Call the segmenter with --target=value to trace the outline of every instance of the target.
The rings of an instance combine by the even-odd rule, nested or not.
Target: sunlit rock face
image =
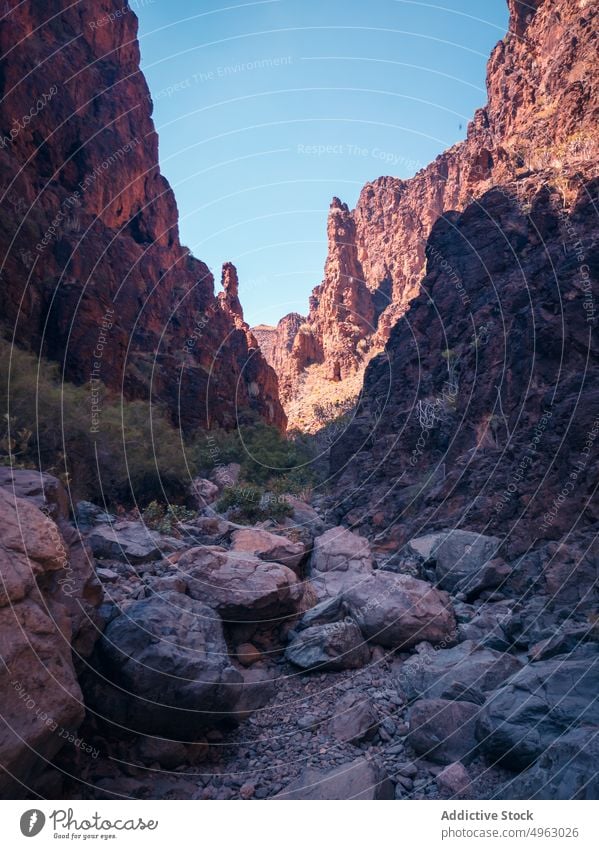
[[[309,328],[310,344],[276,340],[270,362],[284,379],[283,401],[294,425],[298,410],[311,405],[313,381],[297,379],[311,370],[316,350],[324,364],[318,373],[322,382],[327,381],[331,397],[339,394],[339,383],[362,371],[372,356],[383,348],[394,326],[420,291],[427,265],[426,246],[433,225],[444,212],[462,209],[496,185],[508,186],[523,199],[530,199],[543,184],[554,181],[559,188],[564,206],[571,207],[582,179],[594,176],[597,157],[598,92],[596,75],[597,11],[595,4],[579,0],[525,3],[510,0],[510,30],[494,49],[487,66],[488,104],[475,112],[464,141],[451,147],[408,181],[386,175],[364,186],[353,212],[337,199],[332,202],[328,225],[329,250],[322,284],[314,290],[303,332]]]

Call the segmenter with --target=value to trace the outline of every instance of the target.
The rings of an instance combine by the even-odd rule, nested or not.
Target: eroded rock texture
[[[476,112],[464,141],[453,146],[408,181],[386,175],[364,186],[354,211],[335,198],[331,205],[328,226],[329,250],[322,284],[314,290],[302,334],[310,338],[291,342],[283,331],[286,319],[279,326],[269,360],[281,376],[283,401],[290,414],[290,424],[317,427],[319,417],[313,413],[307,421],[301,406],[322,402],[323,390],[316,394],[309,374],[314,362],[324,362],[318,376],[328,381],[328,398],[341,397],[339,382],[361,373],[371,357],[384,346],[394,325],[422,289],[422,277],[428,267],[445,259],[442,252],[432,256],[425,250],[432,227],[441,215],[451,210],[463,210],[495,185],[509,186],[510,191],[528,203],[542,185],[553,182],[558,193],[557,202],[570,209],[580,189],[582,179],[596,174],[598,97],[596,73],[597,11],[595,4],[569,0],[523,4],[510,0],[510,24],[508,34],[497,44],[489,60],[487,74],[488,104]],[[352,383],[346,395],[358,394]]]
[[[88,751],[89,743],[76,734],[85,716],[83,700],[75,668],[89,656],[100,631],[95,611],[102,598],[102,589],[94,573],[92,556],[83,542],[68,524],[66,514],[59,504],[66,502],[66,493],[56,479],[37,474],[38,491],[34,492],[36,474],[28,471],[17,471],[4,475],[0,485],[0,520],[2,527],[0,550],[0,655],[3,661],[0,676],[0,796],[22,798],[26,790],[35,788],[55,755],[67,744]]]
[[[184,427],[235,424],[235,406],[252,406],[270,422],[284,428],[285,418],[278,401],[276,376],[264,361],[245,325],[238,298],[235,268],[226,264],[223,274],[224,292],[215,299],[213,275],[204,263],[192,257],[179,241],[178,214],[173,192],[158,168],[158,139],[153,125],[150,93],[139,67],[136,15],[126,4],[109,26],[97,23],[116,10],[111,0],[99,0],[92,4],[64,4],[59,12],[45,0],[29,0],[6,12],[0,25],[0,48],[3,56],[0,89],[0,188],[3,198],[0,232],[2,271],[0,310],[16,341],[63,363],[66,379],[83,384],[93,376],[128,398],[150,398],[165,405]]]

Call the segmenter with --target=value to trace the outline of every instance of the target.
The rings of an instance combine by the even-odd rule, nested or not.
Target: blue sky
[[[486,103],[485,70],[489,51],[507,30],[506,0],[440,0],[439,4],[404,0],[279,0],[225,4],[222,0],[137,0],[131,4],[139,16],[142,64],[154,101],[154,118],[160,139],[161,168],[174,187],[179,209],[182,242],[211,267],[219,287],[221,263],[232,260],[239,269],[241,298],[249,323],[274,323],[288,311],[306,312],[310,290],[321,282],[326,251],[326,217],[331,198],[336,195],[353,207],[363,184],[386,173],[406,179],[463,136],[474,109]]]

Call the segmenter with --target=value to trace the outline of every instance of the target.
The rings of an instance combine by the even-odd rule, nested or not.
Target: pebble
[[[303,730],[311,730],[315,728],[319,723],[319,718],[311,714],[306,714],[302,717],[300,717],[297,723],[298,727]]]
[[[418,771],[417,767],[412,763],[404,763],[396,766],[396,772],[401,775],[406,777],[413,778],[417,775]]]
[[[392,736],[396,733],[397,727],[396,723],[390,718],[385,718],[382,723],[381,726],[387,733]]]
[[[239,793],[242,799],[246,800],[252,798],[256,792],[256,788],[254,784],[249,781],[241,786]]]

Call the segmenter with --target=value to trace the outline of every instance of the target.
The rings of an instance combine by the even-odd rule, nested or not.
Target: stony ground
[[[550,546],[513,565],[496,556],[498,539],[464,531],[443,531],[412,540],[407,555],[383,562],[367,540],[340,526],[327,527],[313,507],[298,501],[288,525],[242,527],[207,510],[169,536],[152,532],[133,516],[115,521],[90,504],[80,508],[105,598],[97,612],[102,633],[88,661],[81,657],[77,672],[88,712],[77,736],[85,744],[65,745],[35,791],[46,798],[270,799],[292,793],[294,798],[526,798],[538,791],[546,798],[593,798],[597,776],[592,776],[599,712],[595,686],[599,669],[599,635],[589,622],[589,611],[565,606],[573,587],[596,586],[597,561],[584,538],[570,548]],[[574,585],[560,578],[561,599],[538,592],[539,577],[566,572]],[[521,587],[538,587],[531,597]]]
[[[281,792],[308,767],[326,771],[364,756],[381,766],[394,785],[396,799],[438,799],[450,795],[441,793],[435,779],[444,767],[418,757],[407,743],[408,707],[398,691],[394,676],[403,659],[378,649],[368,668],[338,672],[301,672],[282,659],[268,668],[269,675],[276,684],[276,693],[270,702],[232,730],[212,730],[198,748],[197,763],[166,767],[158,763],[140,764],[133,738],[120,741],[108,741],[99,734],[94,738],[102,754],[88,766],[81,782],[69,783],[67,792],[70,798],[97,798],[99,793],[108,797],[156,798],[157,791],[167,798],[230,799],[269,799]],[[370,739],[354,742],[343,742],[336,738],[333,726],[340,699],[349,693],[358,694],[372,706],[378,726]],[[485,798],[502,785],[510,774],[498,768],[489,768],[480,758],[468,766],[471,798]],[[176,760],[178,744],[166,743],[159,757],[168,761],[169,750]]]

